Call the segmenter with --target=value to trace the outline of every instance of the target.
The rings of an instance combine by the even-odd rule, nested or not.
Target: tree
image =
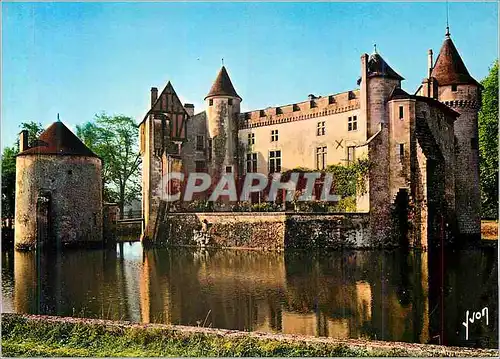
[[[2,189],[2,218],[14,218],[15,202],[15,192],[16,170],[16,156],[19,152],[19,139],[17,139],[14,145],[3,148],[1,165],[2,165],[1,177]],[[21,130],[28,130],[28,140],[29,146],[33,146],[41,133],[43,132],[43,127],[40,123],[33,122],[25,122],[20,125]]]
[[[120,217],[123,218],[123,211],[125,204],[129,203],[140,196],[141,188],[140,186],[139,175],[141,160],[138,148],[138,132],[136,124],[132,118],[120,115],[114,116],[110,116],[104,113],[95,116],[94,122],[89,122],[77,127],[77,135],[89,148],[102,158],[103,162],[103,169],[102,174],[104,189],[104,199],[107,201],[117,202],[120,209]]]
[[[498,115],[498,95],[499,91],[498,80],[498,59],[490,69],[488,76],[481,81],[484,88],[482,95],[482,106],[479,115],[479,135],[481,196],[482,206],[482,214],[483,218],[498,218]]]

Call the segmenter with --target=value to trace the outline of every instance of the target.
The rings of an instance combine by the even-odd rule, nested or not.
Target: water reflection
[[[57,255],[15,252],[2,252],[2,283],[3,311],[42,314],[67,315],[177,324],[346,338],[368,338],[414,342],[438,342],[450,345],[497,347],[498,319],[497,259],[495,251],[471,251],[436,253],[381,251],[332,252],[325,254],[306,252],[266,253],[254,251],[220,250],[216,251],[172,250],[142,250],[139,243],[119,243],[116,251],[70,251]],[[480,310],[485,306],[489,307],[489,325],[477,323],[469,325],[469,342],[464,341],[465,310]]]

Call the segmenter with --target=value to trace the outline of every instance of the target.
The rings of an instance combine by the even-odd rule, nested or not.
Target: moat
[[[125,320],[137,322],[162,323],[343,338],[368,338],[384,340],[494,348],[498,347],[498,269],[496,249],[452,251],[436,249],[430,252],[374,251],[335,251],[324,253],[298,251],[285,253],[239,250],[143,249],[140,243],[118,243],[116,250],[65,251],[59,254],[39,254],[32,252],[2,251],[2,312],[11,312]],[[465,311],[476,312],[488,307],[489,323],[480,319],[469,325],[469,338],[465,341]]]

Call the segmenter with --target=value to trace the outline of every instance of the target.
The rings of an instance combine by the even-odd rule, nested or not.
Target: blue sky
[[[437,54],[444,38],[446,22],[446,3],[6,3],[2,4],[2,147],[14,142],[21,122],[33,120],[47,125],[55,121],[58,112],[63,121],[71,127],[93,119],[94,114],[104,111],[110,114],[125,114],[140,120],[148,108],[150,87],[155,86],[161,90],[170,79],[182,101],[194,103],[196,112],[203,110],[203,100],[217,74],[223,58],[236,90],[243,99],[242,109],[247,110],[302,101],[311,93],[323,95],[354,89],[360,72],[360,57],[363,52],[371,53],[375,42],[379,52],[392,67],[404,77],[403,88],[413,92],[426,74],[427,50],[431,47]],[[498,3],[449,3],[451,36],[470,72],[478,81],[486,76],[490,65],[498,55]]]

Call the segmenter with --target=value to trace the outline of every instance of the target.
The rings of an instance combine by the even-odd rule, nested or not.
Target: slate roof
[[[205,98],[216,96],[225,96],[236,97],[240,99],[242,98],[238,95],[233,86],[226,69],[223,65],[216,78],[208,94]]]
[[[411,96],[405,91],[401,88],[399,87],[395,87],[392,92],[389,98],[389,101],[395,99],[404,99],[411,98]]]
[[[417,101],[421,101],[427,103],[432,106],[436,107],[456,118],[461,115],[454,110],[443,103],[433,98],[424,96],[412,95],[409,94],[401,88],[395,87],[389,97],[388,101],[402,99],[412,99]]]
[[[443,43],[431,74],[431,76],[437,79],[439,85],[443,86],[455,84],[473,84],[481,86],[469,73],[454,44],[448,34]]]
[[[82,156],[99,157],[91,151],[79,138],[60,121],[56,121],[51,125],[40,135],[36,145],[18,154],[18,156],[27,155],[69,155]]]
[[[369,56],[367,67],[368,71],[368,77],[382,76],[385,77],[392,78],[400,80],[404,80],[404,78],[394,71],[378,53],[374,53]]]

